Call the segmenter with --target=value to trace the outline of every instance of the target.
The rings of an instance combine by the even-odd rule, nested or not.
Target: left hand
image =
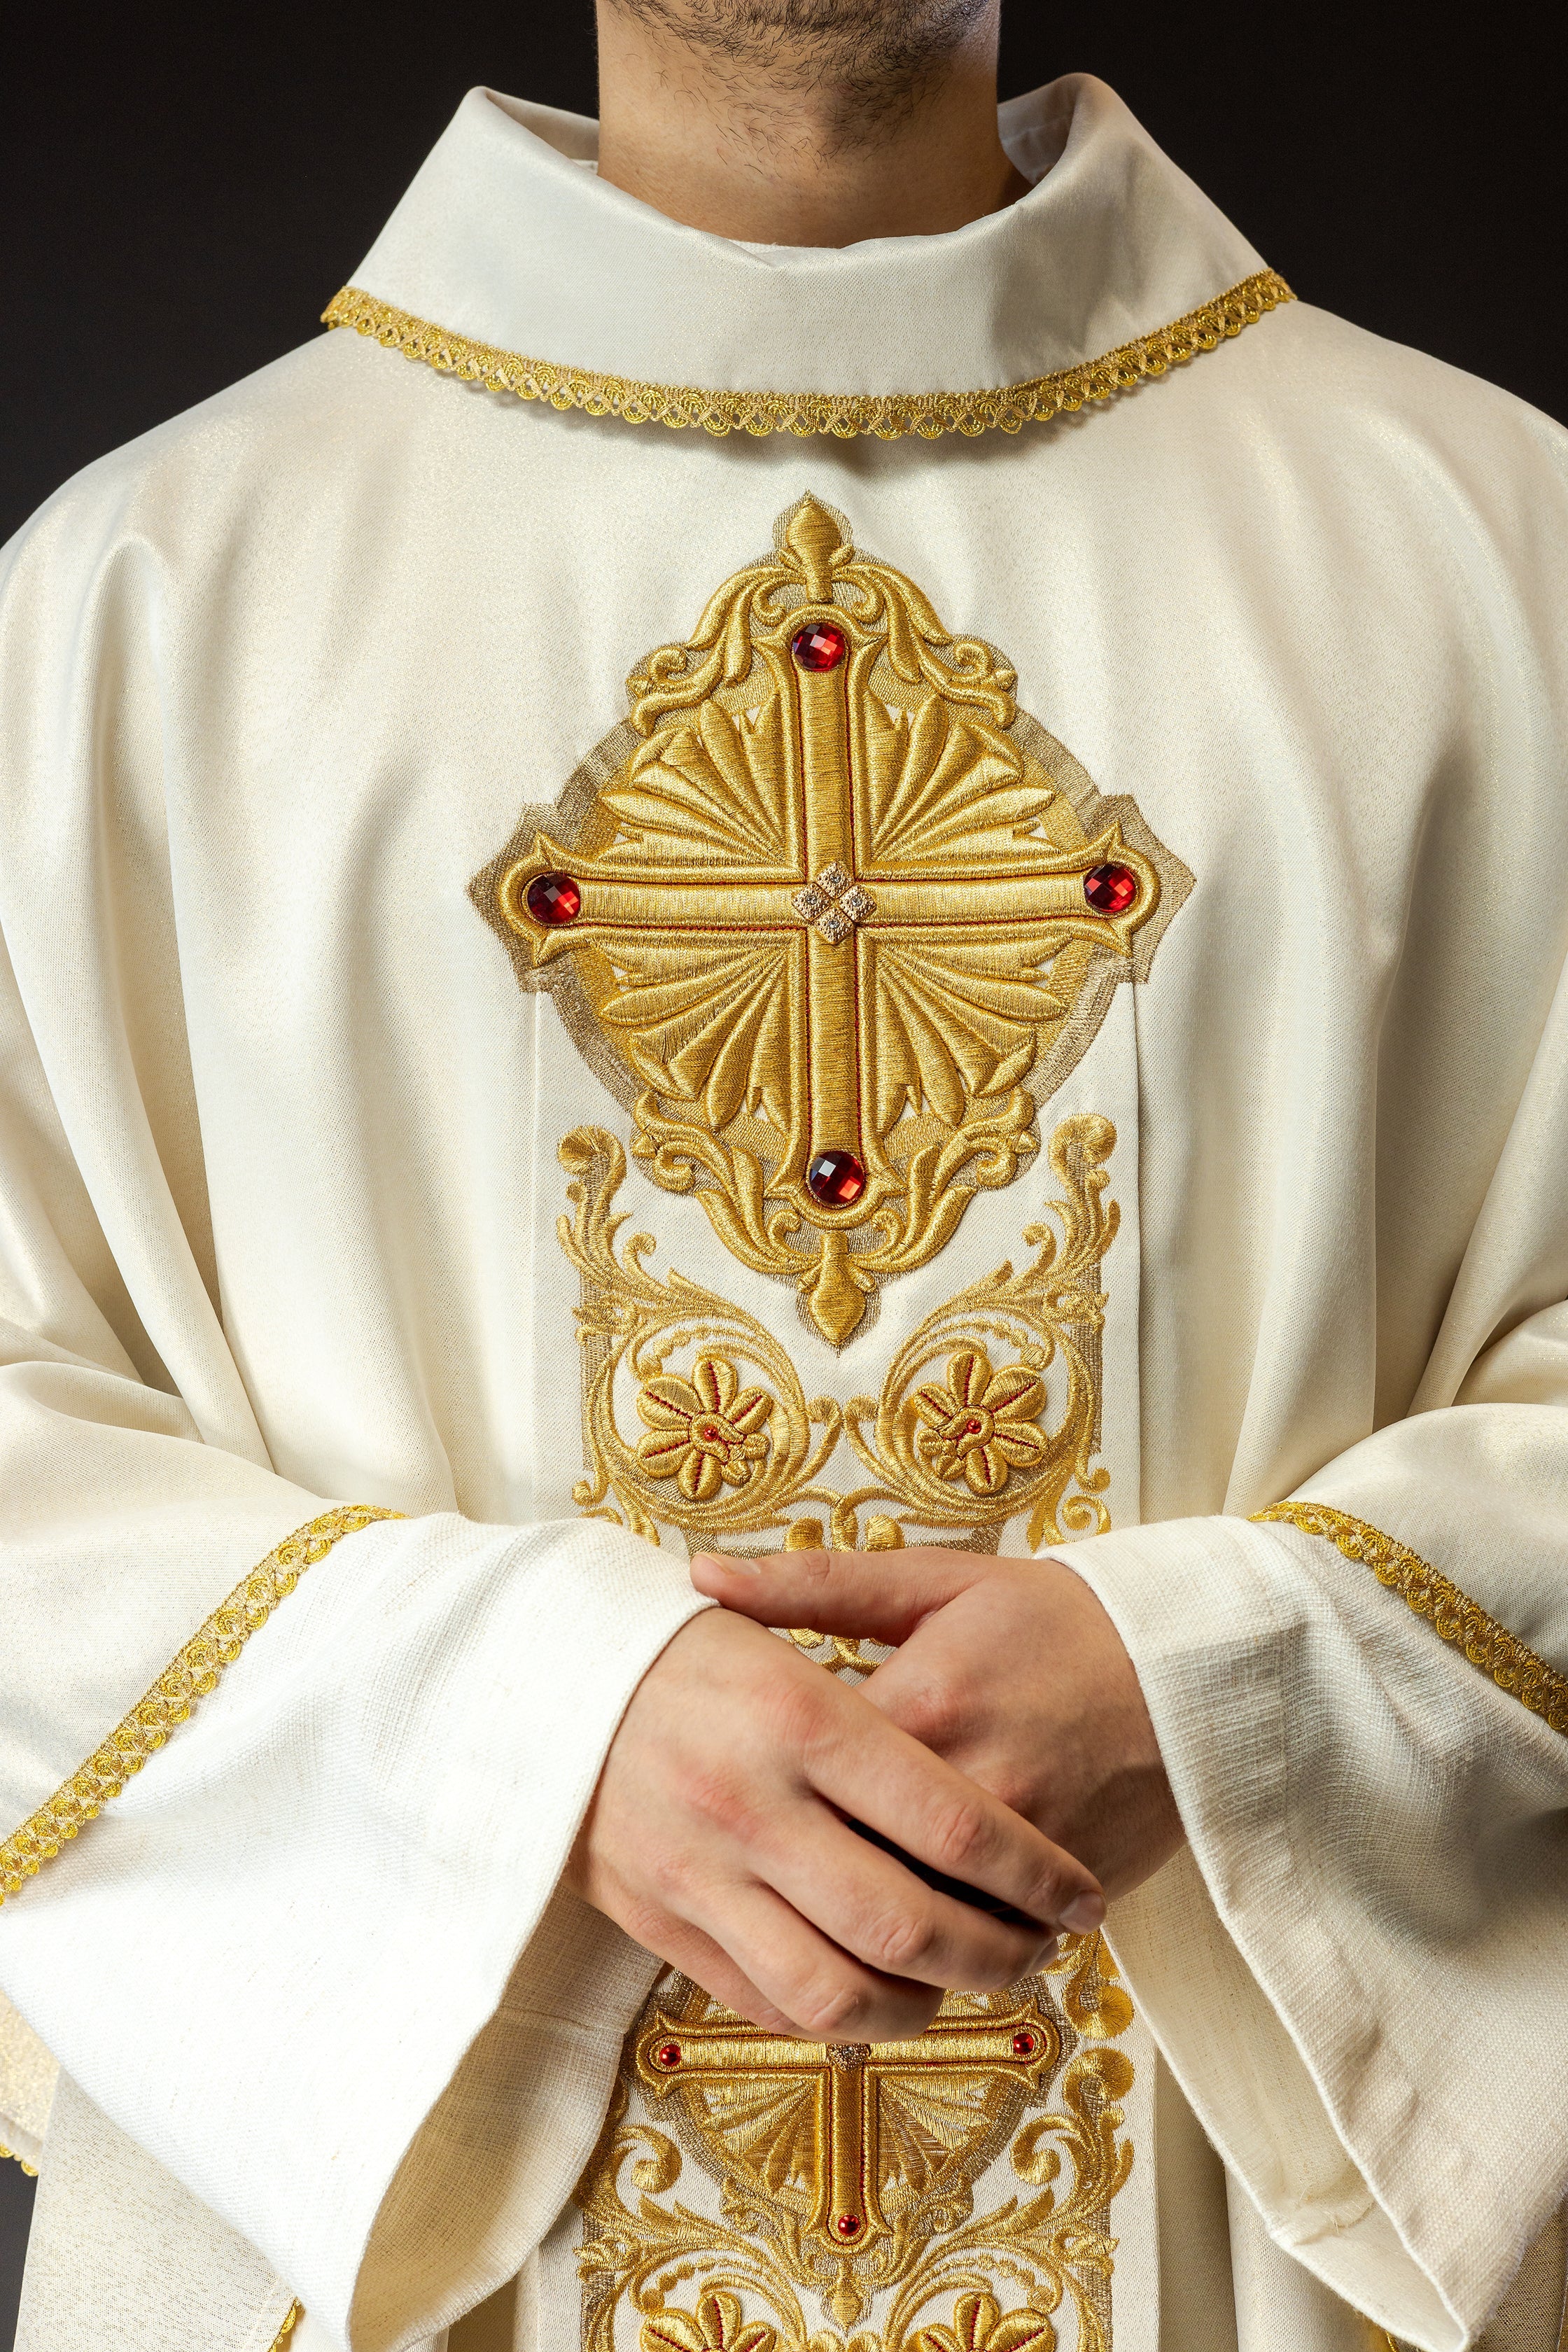
[[[800,1627],[897,1645],[897,1654],[873,1672],[863,1691],[894,1723],[1002,1800],[1092,1871],[1109,1896],[1126,1893],[1162,1866],[1184,1838],[1135,1668],[1108,1614],[1087,1582],[1058,1562],[966,1554],[937,1546],[873,1553],[790,1552],[747,1562],[702,1554],[691,1565],[697,1590],[766,1626]]]

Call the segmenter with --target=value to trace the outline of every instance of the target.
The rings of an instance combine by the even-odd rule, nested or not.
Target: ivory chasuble
[[[591,123],[472,92],[311,344],[68,485],[7,551],[0,620],[0,2139],[41,2172],[22,2352],[1561,2352],[1568,2181],[1568,1296],[1564,436],[1507,396],[1311,310],[1165,158],[1106,89],[1075,77],[1003,109],[1026,196],[958,233],[827,250],[738,246],[674,225],[596,179]],[[694,1611],[691,1552],[931,1543],[1063,1559],[1100,1594],[1139,1668],[1189,1838],[1183,1853],[1039,1973],[889,2045],[818,2045],[751,2027],[574,1899],[561,1871],[631,1690]],[[884,1654],[799,1627],[784,1637],[851,1680]]]

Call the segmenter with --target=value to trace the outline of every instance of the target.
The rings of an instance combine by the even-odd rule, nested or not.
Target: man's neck
[[[661,12],[636,13],[614,0],[598,0],[601,126],[599,176],[678,221],[728,237],[769,244],[841,247],[869,237],[945,232],[1006,205],[1027,188],[1000,144],[996,113],[996,9],[983,10],[962,42],[879,113],[873,93],[846,89],[815,71],[808,41],[778,44],[764,57],[716,53]]]

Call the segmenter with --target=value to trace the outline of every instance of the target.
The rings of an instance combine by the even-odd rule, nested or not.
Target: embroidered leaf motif
[[[928,1106],[952,1125],[963,1116],[966,1094],[981,1097],[1004,1093],[1020,1082],[1036,1055],[1040,1024],[1064,1014],[1068,1006],[1027,970],[1039,952],[1026,944],[966,943],[944,937],[939,944],[876,940],[867,959],[879,1037],[876,1118],[879,1131],[886,1136],[904,1109]]]
[[[731,943],[616,940],[613,957],[618,987],[601,1006],[601,1019],[627,1034],[627,1051],[640,1073],[663,1097],[700,1104],[710,1125],[720,1132],[743,1109],[762,1109],[782,1136],[788,1134],[793,1108],[793,1066],[790,1050],[790,961],[799,943],[788,938]]]
[[[1043,779],[1028,779],[1020,751],[1005,736],[969,714],[957,716],[936,696],[924,702],[914,716],[889,709],[872,695],[866,705],[867,796],[870,827],[867,870],[949,871],[953,852],[962,850],[966,861],[1008,861],[1026,869],[1042,845],[1037,823],[1056,795]]]
[[[726,863],[778,871],[794,856],[788,796],[789,771],[777,695],[773,695],[756,716],[733,717],[713,701],[702,704],[695,723],[677,726],[635,755],[626,782],[605,789],[601,800],[618,818],[640,861],[652,858],[689,866],[709,856]]]

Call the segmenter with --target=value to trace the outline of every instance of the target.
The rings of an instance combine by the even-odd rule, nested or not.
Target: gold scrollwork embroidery
[[[1062,1196],[1048,1204],[1061,1234],[1045,1222],[1025,1228],[1035,1258],[1018,1272],[1007,1262],[931,1314],[895,1354],[879,1398],[807,1399],[787,1349],[756,1316],[674,1271],[662,1277],[648,1268],[651,1235],[619,1236],[628,1219],[614,1206],[628,1168],[623,1147],[604,1129],[575,1129],[559,1146],[573,1209],[558,1222],[561,1245],[583,1283],[578,1319],[584,1350],[586,1475],[574,1490],[579,1506],[658,1541],[659,1522],[678,1528],[694,1548],[729,1537],[784,1529],[786,1549],[829,1540],[836,1549],[901,1548],[908,1529],[963,1529],[978,1538],[1027,1511],[1029,1543],[1105,1529],[1108,1471],[1099,1463],[1100,1349],[1105,1306],[1099,1269],[1118,1229],[1117,1206],[1103,1200],[1116,1133],[1109,1119],[1089,1113],[1062,1122],[1047,1151]],[[871,1479],[847,1491],[823,1481],[841,1433]],[[646,1434],[635,1439],[623,1429],[621,1402],[629,1383]],[[1064,1374],[1059,1409],[1049,1412],[1047,1375],[1057,1365]],[[1013,1359],[993,1370],[986,1342],[999,1342]]]
[[[1014,669],[983,640],[954,636],[911,580],[856,549],[842,519],[808,496],[780,520],[775,553],[736,572],[711,597],[692,637],[652,653],[628,680],[632,716],[580,770],[557,809],[526,810],[509,845],[469,886],[526,989],[550,988],[580,1049],[636,1118],[635,1154],[657,1185],[695,1196],[727,1250],[750,1269],[795,1283],[810,1320],[836,1346],[854,1334],[881,1281],[922,1266],[944,1246],[979,1191],[1007,1185],[1037,1148],[1036,1112],[1090,1043],[1120,981],[1146,976],[1159,937],[1192,882],[1127,799],[1103,801],[1072,756],[1016,708]]]
[[[1440,1639],[1462,1650],[1467,1658],[1557,1732],[1568,1735],[1568,1680],[1429,1563],[1371,1524],[1326,1505],[1288,1499],[1252,1515],[1256,1523],[1284,1522],[1332,1543],[1346,1558],[1367,1566],[1382,1584],[1397,1593],[1415,1613],[1428,1620]]]
[[[585,2221],[581,2252],[585,2352],[616,2352],[622,2314],[638,2326],[638,2352],[1047,2352],[1064,2301],[1072,2307],[1083,2352],[1110,2352],[1110,2204],[1128,2177],[1133,2152],[1121,2129],[1132,2064],[1113,2042],[1131,2024],[1132,2008],[1100,1937],[1069,1938],[1045,1973],[994,1996],[950,1994],[931,2028],[910,2043],[839,2046],[793,2041],[749,2025],[682,1977],[661,1981],[629,2038],[605,2130],[575,2194]],[[1005,2314],[995,2292],[1004,2280],[1022,2300]]]
[[[378,1506],[348,1506],[329,1510],[287,1538],[235,1587],[144,1696],[81,1768],[0,1845],[0,1900],[18,1895],[27,1880],[109,1802],[122,1793],[125,1783],[193,1713],[198,1699],[215,1690],[224,1672],[304,1573],[344,1538],[377,1521],[404,1516]]]
[[[351,285],[339,291],[321,316],[328,328],[350,328],[409,359],[527,401],[544,400],[558,410],[581,409],[593,416],[728,433],[900,436],[1010,431],[1103,400],[1215,348],[1295,296],[1279,273],[1264,269],[1168,325],[1089,362],[998,389],[911,394],[847,394],[729,392],[650,383],[534,359],[461,337]]]

